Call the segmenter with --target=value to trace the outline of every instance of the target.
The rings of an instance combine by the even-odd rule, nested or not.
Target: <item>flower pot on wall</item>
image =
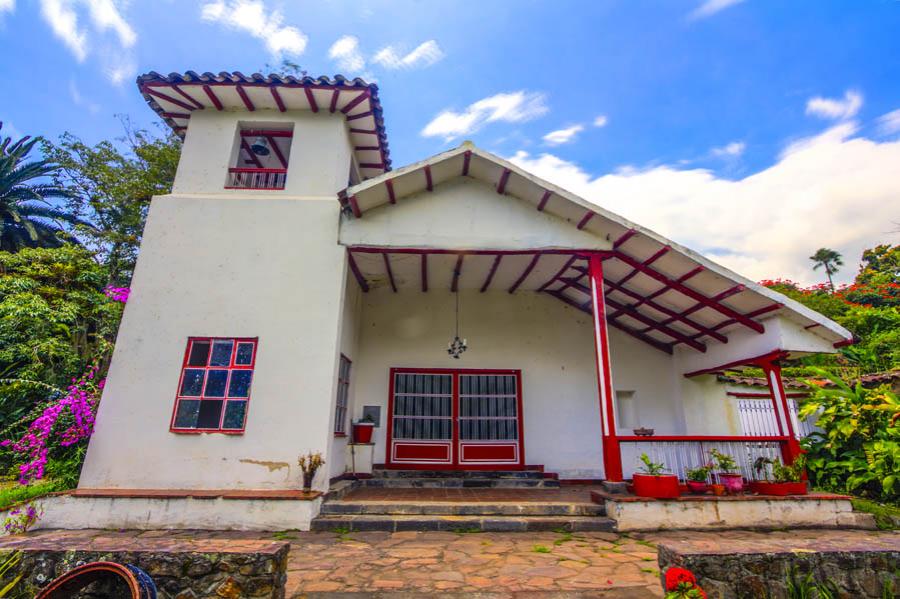
[[[699,495],[707,493],[709,490],[709,484],[705,482],[700,482],[687,480],[686,483],[688,489],[692,494]]]
[[[635,496],[662,499],[675,498],[679,497],[680,493],[677,475],[651,475],[634,473],[633,478],[633,484]]]
[[[806,482],[782,482],[754,481],[750,483],[750,490],[755,493],[762,495],[784,496],[789,495],[804,495],[808,494],[808,488]]]
[[[717,474],[720,483],[725,487],[725,490],[730,494],[738,494],[743,491],[743,478],[742,474],[721,472]]]
[[[371,443],[371,441],[374,429],[374,422],[358,422],[353,424],[353,442],[355,443],[362,444]]]

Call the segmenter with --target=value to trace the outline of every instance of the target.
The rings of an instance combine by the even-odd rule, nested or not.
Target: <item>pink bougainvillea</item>
[[[107,286],[104,290],[104,294],[111,299],[125,304],[128,300],[130,292],[130,288],[126,287],[119,287]]]
[[[47,461],[48,443],[61,416],[67,411],[72,415],[73,423],[65,429],[57,433],[63,446],[69,446],[89,437],[93,429],[97,403],[105,381],[96,379],[98,367],[93,365],[80,379],[73,379],[64,396],[50,402],[43,411],[30,425],[27,432],[17,441],[7,440],[0,442],[0,446],[10,448],[25,460],[19,467],[19,480],[23,485],[42,478]]]

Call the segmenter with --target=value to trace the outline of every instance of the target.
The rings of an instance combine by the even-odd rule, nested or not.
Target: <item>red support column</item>
[[[764,360],[759,363],[766,376],[774,406],[776,418],[779,428],[780,434],[788,436],[788,442],[782,446],[782,459],[785,464],[790,464],[802,453],[784,389],[780,365],[773,360]]]
[[[598,254],[589,257],[589,269],[593,310],[595,349],[599,397],[601,411],[602,441],[605,477],[610,481],[622,481],[623,474],[620,449],[615,427],[615,406],[611,375],[610,358],[604,295],[602,258]]]

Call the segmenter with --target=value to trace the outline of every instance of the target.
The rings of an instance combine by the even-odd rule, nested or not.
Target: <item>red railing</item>
[[[228,180],[226,185],[226,189],[247,189],[280,190],[284,189],[287,170],[275,168],[238,168],[229,168]]]

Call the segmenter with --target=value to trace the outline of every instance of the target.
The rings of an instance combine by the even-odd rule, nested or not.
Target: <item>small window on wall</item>
[[[634,391],[616,390],[617,425],[617,429],[623,431],[630,431],[640,426],[637,415],[637,411]]]
[[[267,127],[258,124],[254,127],[243,127],[239,128],[233,163],[229,170],[226,189],[283,190],[285,185],[292,140],[292,130]]]
[[[337,394],[335,412],[334,434],[339,435],[345,435],[348,409],[348,400],[350,380],[351,361],[341,353],[338,377]]]
[[[208,338],[190,338],[187,343],[181,376],[179,382],[171,428],[172,432],[207,432],[240,433],[244,431],[258,340],[254,338]]]

